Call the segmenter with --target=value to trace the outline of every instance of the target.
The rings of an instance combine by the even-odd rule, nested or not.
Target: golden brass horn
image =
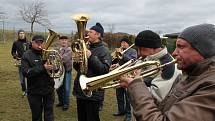
[[[162,65],[157,61],[148,61],[137,64],[134,65],[126,68],[121,69],[117,71],[110,72],[110,73],[99,76],[87,78],[85,75],[81,75],[79,79],[80,83],[80,85],[83,91],[86,96],[91,96],[93,90],[94,90],[101,87],[107,83],[120,76],[133,70],[142,68],[148,66],[154,65],[157,67],[148,70],[142,73],[141,77],[145,77],[156,73],[159,72],[160,69],[168,65],[172,64],[176,62],[176,60],[174,60],[170,62]]]
[[[126,49],[124,51],[120,52],[115,51],[111,53],[112,59],[112,61],[116,59],[122,59],[122,55],[128,50],[136,44],[133,44]],[[123,48],[121,47],[120,47],[121,49]]]
[[[42,52],[42,59],[47,61],[47,63],[53,65],[54,69],[52,70],[47,70],[47,74],[48,73],[50,77],[54,78],[58,78],[61,77],[61,76],[64,72],[64,68],[62,60],[58,51],[51,49],[50,48],[50,47],[53,42],[58,40],[59,36],[57,33],[52,30],[48,29],[49,30],[49,34],[46,40],[45,45]]]
[[[73,41],[71,46],[73,53],[73,57],[72,57],[74,62],[76,62],[80,63],[80,70],[82,74],[86,74],[88,69],[88,64],[86,52],[87,48],[87,46],[85,42],[85,30],[87,22],[89,18],[87,15],[82,14],[78,14],[74,16],[73,17],[73,18],[75,21],[77,25],[78,35],[78,39]]]

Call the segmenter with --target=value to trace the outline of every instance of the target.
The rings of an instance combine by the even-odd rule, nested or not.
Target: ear
[[[96,35],[99,37],[101,37],[101,34],[98,32],[96,32]]]

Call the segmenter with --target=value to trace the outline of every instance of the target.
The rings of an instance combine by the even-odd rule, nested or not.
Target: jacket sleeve
[[[197,93],[191,96],[185,98],[171,106],[169,110],[165,112],[160,111],[156,104],[155,105],[154,100],[151,95],[145,84],[140,80],[135,80],[129,85],[128,89],[130,96],[132,105],[134,110],[134,114],[137,120],[138,121],[189,121],[201,121],[206,120],[210,121],[214,120],[214,111],[215,107],[214,102],[215,92],[214,94],[215,84],[211,86],[206,87],[198,92],[198,95]]]
[[[109,52],[108,51],[104,51],[103,54],[104,54],[103,57],[102,56],[99,60],[98,56],[95,56],[91,55],[88,60],[89,67],[93,69],[94,72],[100,75],[100,74],[104,74],[109,72],[109,70],[111,63],[111,56]]]
[[[42,64],[40,65],[32,66],[34,67],[30,66],[30,62],[31,64],[30,60],[31,62],[30,58],[26,56],[28,55],[26,54],[25,53],[22,57],[21,64],[22,72],[25,77],[30,78],[37,76],[39,76],[43,73],[46,73],[46,70]]]
[[[128,52],[123,54],[123,61],[126,62],[132,59],[136,59],[137,57],[137,51],[134,49],[129,49]]]
[[[15,41],[12,46],[11,52],[11,56],[12,55],[14,59],[18,59],[17,58],[16,50],[17,51],[16,41]]]
[[[64,63],[67,63],[71,61],[72,55],[72,51],[70,47],[69,49],[67,49],[65,53],[62,55],[62,59]]]

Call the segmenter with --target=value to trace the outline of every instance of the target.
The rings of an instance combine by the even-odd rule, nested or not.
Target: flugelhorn
[[[90,96],[92,95],[92,91],[96,89],[100,88],[107,83],[113,80],[114,79],[118,78],[120,76],[136,69],[141,69],[141,68],[153,65],[157,67],[145,71],[141,73],[141,78],[149,76],[153,74],[155,74],[159,72],[163,67],[167,66],[176,62],[176,60],[174,60],[172,61],[162,65],[157,61],[148,61],[139,63],[126,68],[121,69],[117,71],[110,72],[106,74],[94,77],[87,78],[85,75],[81,75],[79,79],[81,88],[84,93],[86,96]]]

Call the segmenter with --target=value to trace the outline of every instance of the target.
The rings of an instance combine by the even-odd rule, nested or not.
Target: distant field
[[[12,42],[10,41],[9,41],[4,44],[0,42],[0,121],[30,121],[31,119],[31,114],[30,109],[28,105],[27,98],[22,98],[21,95],[21,89],[19,84],[18,77],[17,69],[14,65],[13,67],[13,61],[10,52]],[[104,105],[104,109],[100,113],[101,121],[123,121],[123,117],[116,117],[112,116],[112,112],[113,113],[117,110],[116,103],[115,91],[114,89],[113,89],[106,90],[106,92]],[[55,113],[55,121],[77,121],[76,105],[76,101],[74,96],[70,97],[71,102],[70,109],[67,111],[62,111],[61,109],[57,108],[54,109]],[[55,103],[56,104],[57,102],[57,98],[56,96]]]

